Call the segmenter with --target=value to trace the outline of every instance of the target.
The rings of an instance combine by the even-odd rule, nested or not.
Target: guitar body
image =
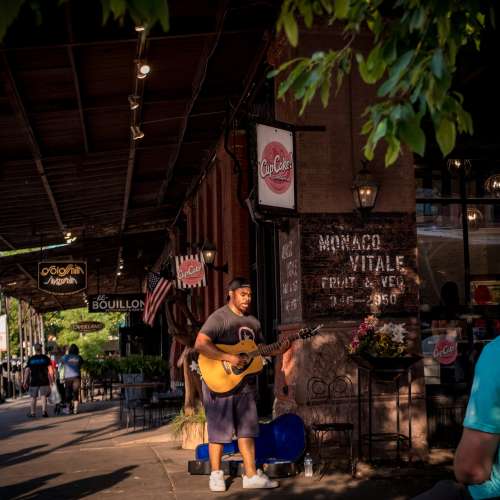
[[[249,359],[249,363],[240,369],[231,366],[229,362],[211,359],[200,353],[198,362],[202,377],[210,391],[220,396],[229,395],[236,391],[244,382],[246,377],[259,373],[263,368],[263,361],[260,355]],[[243,340],[237,344],[231,345],[215,344],[219,350],[235,355],[244,354],[257,350],[257,346],[253,340]]]

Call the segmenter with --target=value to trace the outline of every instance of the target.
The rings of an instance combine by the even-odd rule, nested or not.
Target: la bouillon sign
[[[59,295],[66,295],[78,293],[86,289],[87,283],[87,263],[83,261],[73,261],[69,262],[55,261],[44,261],[38,263],[38,288],[47,293]]]

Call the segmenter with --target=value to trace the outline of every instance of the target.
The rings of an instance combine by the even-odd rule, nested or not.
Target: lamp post
[[[351,189],[356,207],[360,212],[362,216],[366,216],[375,206],[379,190],[379,184],[368,171],[368,162],[364,161],[362,163],[363,166],[354,179]]]

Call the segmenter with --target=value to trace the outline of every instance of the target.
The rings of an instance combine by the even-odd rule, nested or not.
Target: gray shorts
[[[256,438],[259,434],[259,429],[258,418],[255,399],[255,392],[251,391],[247,392],[241,392],[233,395],[225,396],[216,396],[211,393],[204,382],[202,383],[203,403],[207,420],[208,434],[208,440],[212,443],[231,443],[234,435],[238,438]]]
[[[51,391],[50,390],[50,386],[46,385],[48,386],[30,386],[28,392],[31,397],[34,398],[41,396],[45,396],[45,397],[49,395]]]

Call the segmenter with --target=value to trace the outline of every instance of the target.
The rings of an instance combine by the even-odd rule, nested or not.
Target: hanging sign
[[[180,288],[190,288],[206,286],[205,267],[202,254],[192,254],[181,256],[175,256],[177,287]]]
[[[82,333],[96,332],[102,330],[105,326],[102,322],[92,321],[81,321],[71,325],[72,330]]]
[[[69,262],[55,261],[38,262],[38,288],[45,292],[58,295],[67,295],[77,293],[86,289],[87,266],[86,262],[80,261],[79,262],[73,261]]]
[[[295,173],[294,150],[294,139],[293,132],[284,128],[260,124],[256,124],[257,172],[258,202],[260,206],[291,210],[295,210]]]
[[[0,351],[7,351],[7,317],[4,313],[3,315],[0,315]]]
[[[101,294],[97,295],[88,295],[88,312],[91,313],[114,312],[142,312],[144,309],[145,294]]]

